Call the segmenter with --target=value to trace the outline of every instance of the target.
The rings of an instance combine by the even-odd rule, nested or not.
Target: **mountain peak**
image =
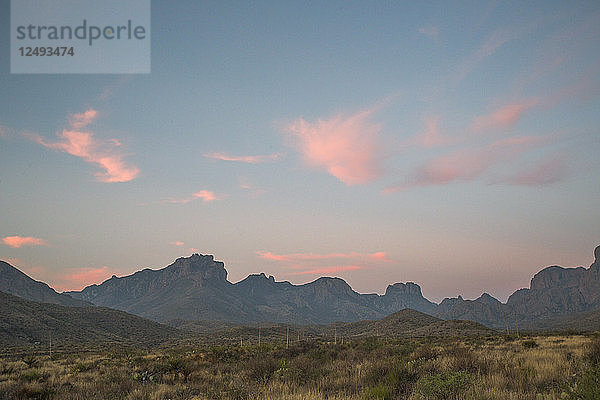
[[[600,245],[596,247],[594,253],[595,258],[594,262],[590,267],[590,269],[600,272]]]
[[[385,294],[387,295],[394,293],[410,295],[414,295],[421,296],[422,294],[421,289],[419,285],[413,282],[407,282],[405,283],[395,283],[387,286]]]
[[[494,305],[501,304],[501,302],[486,292],[485,292],[475,301],[477,301],[490,305]]]
[[[164,271],[173,273],[176,276],[195,276],[199,275],[204,280],[211,280],[226,281],[227,277],[227,271],[225,270],[224,263],[219,261],[215,261],[213,255],[204,255],[195,253],[188,257],[181,257],[175,260],[175,262],[165,268]]]

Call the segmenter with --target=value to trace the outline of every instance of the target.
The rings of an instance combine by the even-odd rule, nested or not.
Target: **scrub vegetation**
[[[36,350],[4,353],[0,360],[0,398],[5,399],[241,399],[465,399],[600,399],[600,335],[554,335],[522,337],[499,335],[465,338],[450,338],[388,339],[377,337],[355,339],[337,343],[314,340],[300,340],[288,344],[265,342],[260,344],[196,345],[178,345],[142,350],[122,345],[72,353],[65,349],[49,355]]]

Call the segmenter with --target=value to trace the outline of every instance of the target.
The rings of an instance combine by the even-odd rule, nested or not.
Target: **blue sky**
[[[152,72],[148,74],[9,74],[9,1],[0,1],[0,237],[0,257],[59,289],[74,289],[146,267],[158,268],[195,251],[225,261],[232,282],[261,271],[280,279],[302,284],[323,275],[341,276],[360,292],[383,292],[390,282],[416,281],[432,301],[459,294],[471,299],[486,291],[504,300],[514,290],[527,286],[533,273],[547,265],[590,265],[594,247],[600,243],[600,158],[600,72],[600,5],[596,2],[434,2],[416,5],[403,2],[259,2],[255,4],[194,1],[152,1]]]

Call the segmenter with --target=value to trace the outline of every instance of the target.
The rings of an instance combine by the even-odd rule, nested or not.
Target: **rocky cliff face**
[[[531,281],[530,288],[520,289],[514,292],[509,298],[505,305],[485,294],[475,300],[464,300],[460,297],[453,299],[444,299],[432,314],[445,319],[467,319],[479,322],[493,327],[515,329],[519,321],[529,327],[535,327],[532,321],[558,317],[569,314],[587,312],[600,308],[600,245],[594,251],[595,258],[594,263],[588,268],[565,268],[558,266],[549,266],[536,273]]]
[[[432,314],[436,306],[436,305],[423,297],[420,286],[412,282],[408,282],[406,283],[396,283],[387,287],[384,297],[382,295],[380,302],[383,309],[389,314],[400,310],[409,308],[430,314]]]
[[[595,262],[588,268],[564,268],[557,266],[550,266],[535,274],[531,281],[530,288],[518,290],[509,297],[507,304],[516,314],[528,319],[555,317],[564,314],[590,311],[600,306],[600,245],[595,250]]]

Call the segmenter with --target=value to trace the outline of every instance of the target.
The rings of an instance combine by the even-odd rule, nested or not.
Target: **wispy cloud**
[[[185,243],[181,241],[173,241],[171,242],[168,243],[175,246],[181,247],[185,245]]]
[[[99,167],[104,171],[94,174],[101,182],[127,182],[136,178],[139,174],[139,170],[136,166],[128,164],[124,160],[124,156],[119,150],[121,143],[115,139],[103,140],[96,139],[93,132],[85,132],[81,130],[94,121],[98,114],[96,110],[90,109],[85,112],[80,114],[73,114],[68,118],[71,130],[65,129],[57,135],[60,140],[56,142],[51,142],[36,134],[26,134],[32,139],[38,143],[48,148],[65,152],[80,158],[87,162]]]
[[[536,106],[539,102],[539,100],[534,98],[507,104],[495,110],[489,114],[476,117],[472,124],[472,130],[475,132],[479,132],[491,129],[504,129],[514,126],[526,111]]]
[[[219,160],[246,163],[255,164],[278,160],[281,156],[280,152],[266,155],[255,155],[237,156],[229,155],[225,153],[221,152],[213,152],[211,153],[207,153],[203,155],[205,157]]]
[[[476,51],[475,51],[459,65],[458,70],[454,79],[454,83],[457,85],[478,65],[486,58],[492,55],[501,47],[508,42],[517,39],[522,32],[520,29],[498,29],[489,36],[485,40]]]
[[[293,271],[287,274],[291,275],[330,274],[347,271],[370,268],[376,267],[382,263],[388,263],[392,261],[387,256],[386,252],[362,253],[358,252],[338,253],[328,253],[324,254],[314,253],[300,253],[278,254],[266,251],[257,251],[256,253],[260,258],[277,263]]]
[[[81,129],[92,123],[98,115],[97,111],[93,109],[89,109],[82,113],[76,113],[69,116],[68,119],[70,126],[74,129]]]
[[[345,259],[359,259],[357,258],[376,260],[388,262],[390,261],[385,252],[365,253],[354,252],[344,253],[330,253],[326,254],[304,253],[280,254],[276,254],[271,252],[257,251],[257,253],[261,258],[278,261],[291,261],[293,262],[309,260]]]
[[[176,204],[185,204],[199,199],[206,203],[214,201],[219,200],[223,197],[216,194],[215,192],[207,190],[201,190],[194,193],[190,196],[185,198],[177,199],[169,199],[165,202]]]
[[[334,274],[347,271],[352,271],[356,270],[365,269],[365,266],[355,265],[341,265],[335,266],[324,267],[313,269],[289,273],[288,275],[315,275]]]
[[[379,141],[380,125],[369,121],[374,110],[366,110],[349,116],[339,114],[329,118],[310,122],[300,118],[289,124],[286,129],[293,139],[293,144],[302,155],[307,164],[313,167],[326,169],[328,173],[348,185],[363,184],[373,181],[381,175],[380,161],[382,157],[382,149]]]
[[[425,129],[412,138],[407,140],[405,143],[409,145],[415,145],[423,147],[435,147],[449,144],[456,139],[442,135],[439,126],[439,116],[430,116],[425,118],[424,122],[425,124]]]
[[[247,192],[250,197],[253,198],[257,198],[267,193],[267,189],[258,188],[251,184],[245,181],[244,181],[239,184],[239,188]]]
[[[455,151],[431,160],[414,171],[404,184],[388,187],[383,191],[388,193],[416,187],[447,184],[458,181],[468,181],[477,178],[491,167],[499,163],[508,161],[528,150],[548,143],[554,136],[522,136],[500,139],[482,148],[464,149]]]
[[[428,25],[418,28],[418,32],[434,40],[438,40],[439,31],[438,27],[431,25]]]
[[[545,158],[532,167],[521,169],[512,175],[498,180],[492,183],[500,184],[502,183],[514,185],[529,186],[546,186],[560,181],[567,177],[569,171],[568,164],[565,156],[561,155],[557,155]]]
[[[47,246],[48,244],[44,239],[33,237],[11,236],[7,236],[2,239],[2,241],[4,244],[13,248],[18,248],[26,246]]]

